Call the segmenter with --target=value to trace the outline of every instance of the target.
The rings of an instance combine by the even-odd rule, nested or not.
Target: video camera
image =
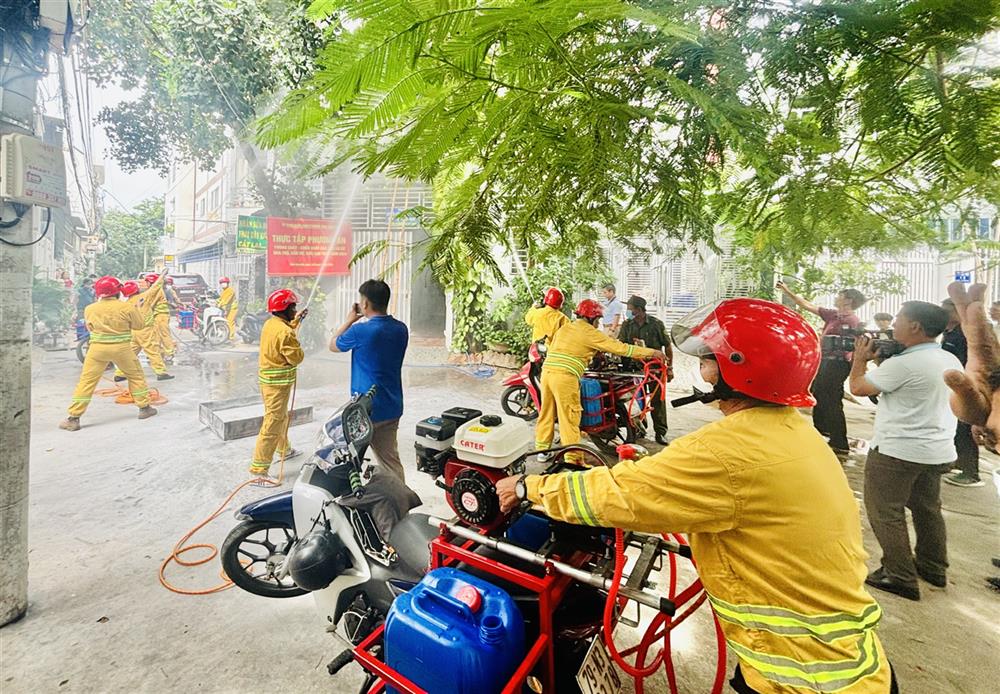
[[[855,339],[859,336],[866,335],[871,338],[876,350],[876,359],[881,361],[901,353],[906,347],[893,339],[891,330],[870,330],[842,328],[841,333],[825,335],[821,337],[821,351],[824,359],[831,358],[846,358],[847,354],[855,351]]]

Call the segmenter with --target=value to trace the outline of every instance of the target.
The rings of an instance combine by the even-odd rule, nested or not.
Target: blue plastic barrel
[[[580,381],[582,414],[580,423],[582,427],[591,427],[600,425],[603,420],[601,412],[603,399],[601,383],[597,379],[582,378]]]
[[[178,313],[178,326],[182,329],[194,329],[195,315],[194,310],[180,310]]]
[[[83,340],[89,336],[89,332],[83,319],[75,321],[75,325],[76,339],[78,341]]]
[[[430,572],[410,591],[398,597],[391,607],[385,623],[384,642],[386,664],[420,687],[434,694],[497,694],[501,691],[525,656],[525,639],[523,618],[513,600],[507,592],[482,579],[452,568],[440,568]],[[388,686],[386,692],[394,693],[399,691]]]

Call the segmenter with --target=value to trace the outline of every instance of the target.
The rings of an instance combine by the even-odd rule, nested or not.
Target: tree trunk
[[[280,198],[275,188],[273,176],[259,159],[256,151],[252,144],[240,141],[239,146],[242,154],[249,167],[251,175],[258,192],[263,199],[264,206],[268,215],[279,216],[290,216],[290,210]]]

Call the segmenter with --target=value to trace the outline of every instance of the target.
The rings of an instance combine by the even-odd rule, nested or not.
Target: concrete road
[[[137,422],[135,408],[96,397],[77,434],[57,430],[80,366],[70,353],[34,353],[30,543],[30,605],[27,617],[0,630],[0,690],[5,694],[47,692],[255,692],[355,692],[362,679],[356,666],[350,666],[333,681],[324,666],[340,649],[314,611],[311,596],[273,601],[233,589],[206,596],[184,596],[165,591],[156,577],[160,562],[188,529],[209,514],[245,476],[254,439],[223,442],[198,422],[197,407],[201,401],[255,393],[256,353],[245,350],[182,353],[173,381],[158,384],[169,399],[156,418]],[[1000,672],[1000,596],[985,586],[992,556],[1000,556],[998,498],[994,488],[959,489],[945,485],[943,493],[952,566],[945,591],[922,585],[924,599],[916,604],[887,594],[876,594],[886,613],[879,631],[905,693],[995,693]],[[400,446],[410,481],[434,514],[445,510],[441,493],[425,475],[415,472],[412,450],[415,421],[455,405],[498,412],[499,376],[484,381],[452,367],[433,366],[442,356],[430,350],[414,349],[405,370],[407,409],[401,425]],[[678,631],[674,640],[681,692],[708,692],[714,669],[712,631],[707,615],[702,614]],[[320,419],[347,398],[348,357],[327,354],[310,357],[301,371],[297,402],[314,405]],[[170,568],[169,581],[188,590],[218,585],[220,565],[214,561],[195,569]],[[719,416],[713,409],[697,405],[671,413],[671,437],[687,432]],[[849,405],[851,436],[869,437],[873,415],[863,407]],[[235,522],[228,511],[195,539],[219,545]],[[310,448],[319,424],[296,426],[290,433],[294,446]],[[847,475],[860,500],[863,459],[859,456],[847,463]],[[879,552],[865,520],[866,545],[876,566]],[[261,490],[244,490],[237,504],[265,495]],[[284,471],[287,484],[296,476],[297,464]],[[646,691],[665,691],[661,677]]]

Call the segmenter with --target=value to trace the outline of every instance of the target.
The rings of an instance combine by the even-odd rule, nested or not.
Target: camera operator
[[[828,437],[830,446],[839,455],[849,454],[845,414],[843,410],[844,384],[850,372],[850,353],[837,352],[824,353],[819,371],[812,385],[812,392],[817,402],[813,410],[813,423],[817,430]],[[784,282],[778,282],[777,287],[797,305],[803,309],[819,316],[825,322],[820,336],[840,335],[844,330],[853,331],[859,329],[860,321],[855,311],[867,301],[862,292],[852,288],[840,291],[835,300],[835,308],[822,308],[793,293]]]
[[[942,349],[935,340],[948,325],[948,315],[943,308],[923,301],[904,302],[893,324],[894,339],[906,349],[866,374],[867,362],[875,359],[877,348],[868,334],[857,337],[850,377],[850,391],[857,396],[880,395],[873,436],[865,470],[864,499],[869,521],[883,551],[882,566],[867,577],[866,584],[914,600],[920,600],[918,576],[938,587],[946,586],[947,559],[945,526],[940,503],[940,476],[949,470],[956,457],[954,438],[956,419],[949,406],[949,390],[943,379],[944,372],[961,368],[958,358]],[[917,538],[915,563],[906,526],[905,507],[911,510]]]
[[[979,476],[979,448],[972,431],[972,425],[958,420],[954,441],[957,455],[956,467],[958,471],[944,477],[944,481],[955,486],[968,487],[979,487],[984,485]],[[964,367],[967,363],[968,353],[967,343],[954,302],[950,298],[942,301],[941,306],[948,314],[948,326],[942,334],[942,349],[956,356]]]

